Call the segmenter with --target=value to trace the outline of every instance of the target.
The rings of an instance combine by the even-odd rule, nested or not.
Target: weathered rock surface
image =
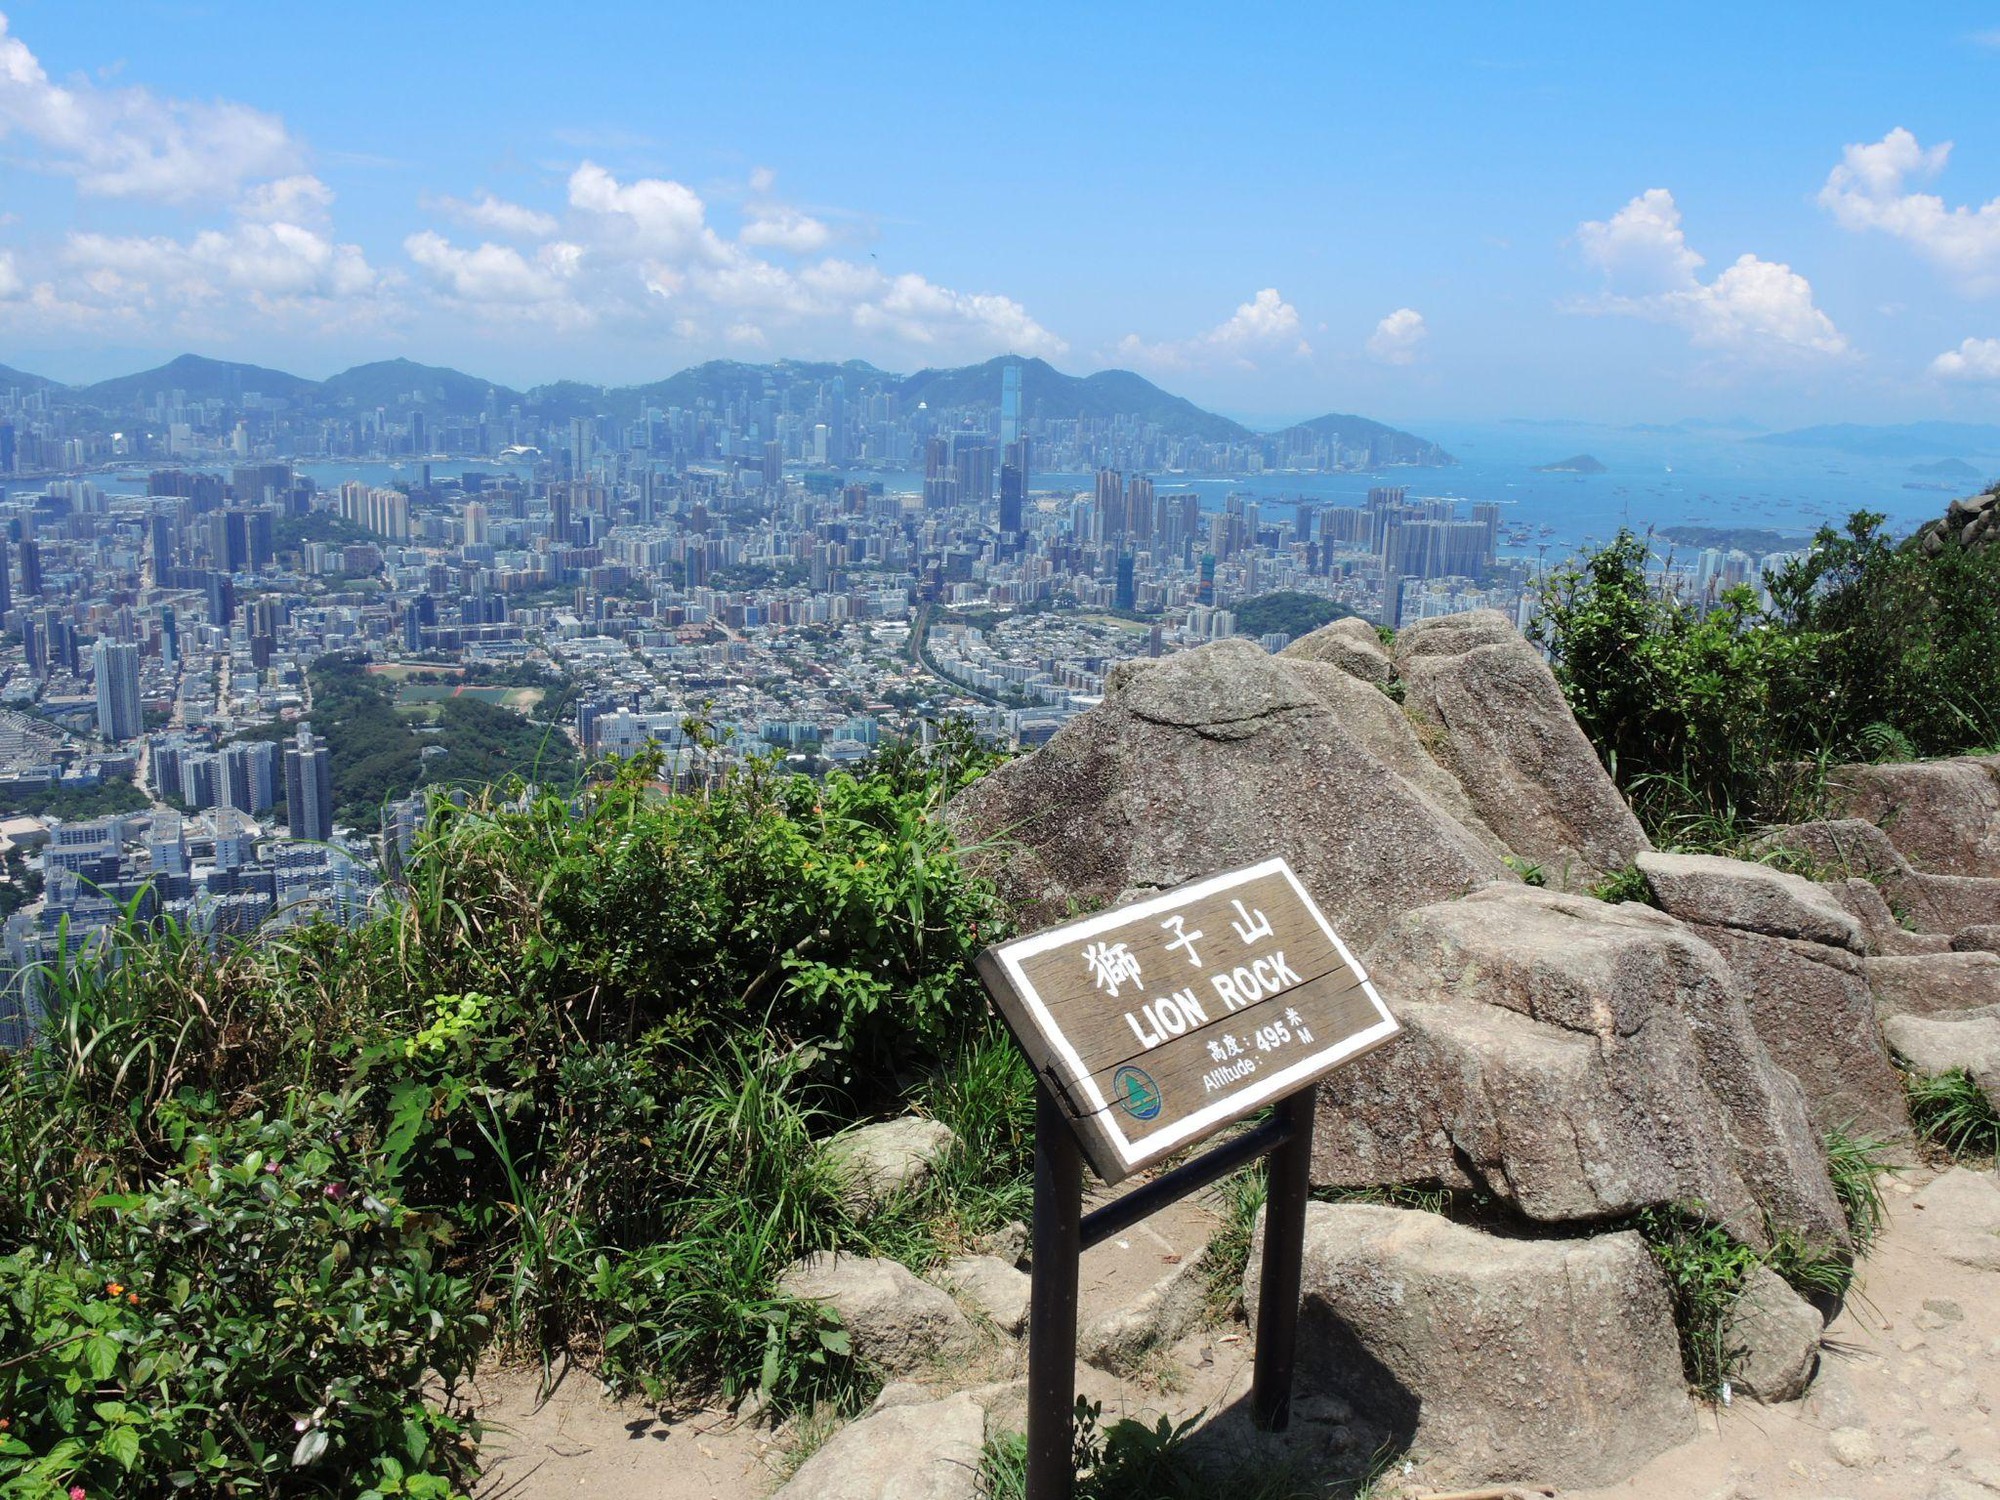
[[[1970,874],[1928,872],[1914,867],[1883,829],[1861,818],[1851,817],[1786,826],[1771,832],[1760,845],[1797,851],[1814,862],[1822,879],[1863,878],[1879,887],[1899,929],[1905,921],[1918,932],[1951,934],[1974,925],[2000,922],[2000,879]],[[1878,951],[1892,953],[1909,946],[1901,941],[1881,941],[1878,933]],[[1883,767],[1870,770],[1901,770],[1915,767]]]
[[[1870,955],[1902,956],[1950,951],[1953,939],[1944,934],[1911,932],[1899,923],[1879,888],[1870,881],[1856,876],[1827,880],[1825,887],[1863,926]]]
[[[1327,663],[1367,683],[1386,686],[1392,676],[1393,664],[1374,627],[1357,617],[1347,617],[1316,630],[1286,646],[1279,654],[1283,658]]]
[[[1924,1016],[1958,1014],[2000,1005],[2000,956],[1976,950],[1919,956],[1881,957],[1865,960],[1865,969],[1873,991],[1878,1014],[1885,1017],[1897,1014]]]
[[[1758,1034],[1772,1054],[1804,1087],[1814,1123],[1822,1133],[1835,1127],[1856,1126],[1881,1139],[1902,1139],[1909,1133],[1902,1087],[1882,1038],[1860,955],[1868,946],[1864,927],[1824,886],[1766,865],[1709,856],[1649,853],[1640,854],[1636,864],[1660,908],[1687,923],[1728,962]]]
[[[776,1493],[773,1500],[973,1500],[981,1493],[980,1468],[985,1432],[984,1410],[969,1394],[959,1393],[942,1400],[882,1406],[833,1435]]]
[[[871,1213],[893,1194],[919,1186],[930,1174],[932,1167],[955,1146],[957,1138],[948,1125],[914,1115],[847,1130],[825,1144],[824,1153],[844,1179],[843,1196],[850,1210],[860,1215]]]
[[[1198,1257],[1185,1262],[1127,1305],[1108,1311],[1078,1332],[1078,1357],[1099,1368],[1118,1374],[1136,1374],[1148,1352],[1168,1345],[1198,1327],[1203,1317],[1206,1292],[1205,1277]]]
[[[2000,954],[2000,924],[1981,924],[1968,927],[1952,936],[1951,945],[1952,951],[1969,952],[1986,952]]]
[[[989,1255],[959,1257],[947,1263],[940,1274],[940,1279],[976,1307],[1003,1332],[1017,1336],[1025,1326],[1032,1278],[1008,1261]]]
[[[1946,1016],[1891,1015],[1883,1023],[1883,1032],[1890,1046],[1918,1072],[1933,1075],[1962,1070],[1970,1076],[1995,1110],[2000,1112],[2000,1005]]]
[[[976,1343],[972,1328],[947,1292],[922,1281],[898,1262],[886,1259],[838,1256],[822,1252],[796,1264],[780,1279],[779,1290],[784,1294],[824,1304],[840,1318],[858,1355],[893,1374],[906,1373],[940,1357],[965,1353]]]
[[[1645,852],[1635,860],[1659,908],[1684,921],[1842,948],[1858,954],[1864,950],[1864,934],[1860,924],[1827,890],[1806,879],[1763,864],[1711,856]]]
[[[1747,1245],[1768,1243],[1767,1226],[1794,1231],[1816,1245],[1845,1246],[1846,1233],[1799,1084],[1771,1059],[1716,950],[1661,911],[1521,887],[1500,887],[1408,914],[1382,936],[1365,961],[1407,1032],[1364,1065],[1340,1071],[1322,1084],[1314,1156],[1314,1181],[1338,1186],[1420,1185],[1484,1189],[1537,1222],[1597,1221],[1651,1206],[1700,1202]]]
[[[1007,764],[954,798],[945,816],[963,842],[996,841],[985,863],[1024,925],[1033,925],[1109,904],[1128,891],[1162,888],[1278,853],[1285,856],[1351,943],[1365,943],[1401,911],[1513,877],[1487,842],[1455,821],[1447,808],[1396,773],[1291,665],[1244,640],[1228,640],[1162,660],[1108,683],[1105,702],[1071,722],[1038,752]]]
[[[1614,1483],[1694,1433],[1695,1419],[1683,1382],[1666,1288],[1657,1265],[1637,1234],[1620,1233],[1579,1240],[1507,1241],[1412,1210],[1314,1203],[1308,1207],[1298,1381],[1304,1392],[1332,1391],[1425,1455],[1427,1479],[1471,1485],[1533,1480],[1569,1488]],[[1247,1277],[1246,1302],[1255,1306],[1262,1226]]]
[[[1915,869],[1929,874],[1986,877],[2000,876],[2000,756],[1921,761],[1898,764],[1841,766],[1833,772],[1832,787],[1843,812],[1877,825]]]
[[[1460,783],[1483,821],[1518,857],[1541,866],[1550,884],[1578,890],[1627,865],[1650,844],[1573,717],[1547,663],[1498,611],[1477,611],[1416,623],[1399,634],[1395,652],[1397,672],[1405,684],[1405,708],[1425,729],[1426,742]]]
[[[1940,1175],[1914,1199],[1921,1235],[1932,1241],[1947,1258],[1976,1269],[2000,1271],[2000,1180],[1993,1171],[1977,1171],[1964,1167],[1955,1167]]]
[[[1806,1392],[1817,1366],[1824,1323],[1819,1311],[1797,1295],[1782,1278],[1761,1264],[1751,1272],[1741,1293],[1723,1322],[1723,1343],[1730,1356],[1730,1379],[1738,1390],[1766,1403],[1792,1401]]]

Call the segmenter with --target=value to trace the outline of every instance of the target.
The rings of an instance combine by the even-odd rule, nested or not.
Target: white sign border
[[[1307,1078],[1398,1034],[1402,1028],[1389,1012],[1361,964],[1354,957],[1281,855],[1230,871],[1002,946],[996,956],[1054,1051],[1072,1075],[1064,1087],[1082,1091],[1102,1119],[1123,1166],[1128,1170],[1213,1126],[1292,1091]],[[1151,1134],[1130,1140],[1110,1104],[1022,968],[1022,961],[1054,948],[1085,940],[1203,897],[1276,873],[1284,876],[1362,988],[1380,1018],[1375,1026],[1349,1037]]]

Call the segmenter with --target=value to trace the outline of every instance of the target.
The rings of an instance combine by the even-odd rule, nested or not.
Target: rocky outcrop
[[[1877,825],[1913,868],[1926,874],[2000,878],[2000,757],[1965,757],[1894,764],[1841,766],[1832,773],[1831,788],[1845,814]]]
[[[973,1500],[983,1492],[980,1473],[985,1434],[985,1412],[969,1393],[959,1393],[940,1400],[880,1407],[834,1434],[775,1494],[772,1500]]]
[[[1856,1129],[1885,1141],[1909,1136],[1902,1086],[1883,1041],[1862,959],[1868,944],[1862,924],[1823,886],[1766,865],[1710,856],[1643,853],[1636,862],[1658,907],[1687,923],[1728,962],[1756,1032],[1771,1053],[1804,1087],[1814,1124],[1821,1133],[1837,1128]]]
[[[1629,864],[1649,843],[1572,715],[1552,672],[1534,648],[1497,611],[1478,611],[1419,622],[1402,632],[1395,645],[1395,665],[1405,689],[1405,706],[1438,759],[1457,779],[1484,823],[1521,859],[1541,867],[1550,884],[1578,890]]]
[[[1365,943],[1400,912],[1512,877],[1488,841],[1460,824],[1440,801],[1403,776],[1369,745],[1381,724],[1337,711],[1325,689],[1247,640],[1228,640],[1113,676],[1103,703],[1070,723],[1036,753],[1010,762],[954,798],[945,816],[964,845],[983,847],[973,858],[991,873],[1023,925],[1037,925],[1110,904],[1131,891],[1167,888],[1218,870],[1284,854],[1350,943]],[[1393,703],[1356,679],[1356,690]]]
[[[1920,1212],[1915,1222],[1918,1234],[1936,1246],[1949,1260],[1976,1269],[2000,1271],[2000,1178],[1992,1171],[1977,1171],[1960,1166],[1944,1172],[1914,1199],[1914,1205]]]
[[[1883,1032],[1890,1046],[1914,1071],[1933,1076],[1961,1070],[1969,1076],[1995,1111],[2000,1111],[2000,1005],[1971,1012],[1942,1016],[1894,1015],[1883,1021]]]
[[[1722,1338],[1733,1386],[1745,1394],[1767,1403],[1792,1401],[1806,1393],[1817,1367],[1824,1324],[1821,1314],[1767,1266],[1754,1267],[1723,1323]]]
[[[1781,827],[1762,839],[1760,848],[1792,850],[1812,862],[1820,879],[1830,882],[1859,878],[1875,884],[1894,919],[1893,928],[1884,928],[1871,916],[1871,932],[1881,953],[1909,951],[1911,946],[1899,936],[1906,924],[1919,933],[1949,935],[1970,927],[2000,922],[2000,878],[1967,873],[1931,873],[1915,867],[1883,828],[1856,816]],[[1909,771],[1916,766],[1860,767],[1864,771]]]
[[[2000,1005],[2000,956],[1978,950],[1926,956],[1880,957],[1867,960],[1865,968],[1873,990],[1878,1014],[1885,1018],[1900,1014],[1931,1016],[1969,1013]]]
[[[973,1255],[955,1258],[943,1267],[939,1279],[974,1307],[1003,1333],[1017,1336],[1026,1324],[1032,1279],[1008,1261],[991,1255]]]
[[[1952,500],[1943,519],[1925,524],[1916,535],[1916,541],[1928,556],[1937,556],[1953,546],[1981,549],[1993,544],[2000,535],[2000,498],[1993,490],[1978,495]]]
[[[1186,1261],[1126,1306],[1110,1309],[1082,1329],[1078,1338],[1078,1357],[1102,1369],[1120,1374],[1136,1374],[1149,1352],[1169,1345],[1201,1324],[1204,1315],[1207,1286],[1205,1272],[1198,1258]]]
[[[1386,686],[1392,677],[1393,663],[1374,627],[1357,617],[1349,616],[1318,629],[1286,646],[1278,655],[1287,659],[1327,663],[1371,685]]]
[[[1696,1420],[1683,1381],[1663,1274],[1638,1235],[1625,1232],[1578,1240],[1507,1240],[1413,1210],[1314,1203],[1307,1209],[1298,1382],[1303,1392],[1332,1391],[1425,1458],[1426,1477],[1455,1485],[1533,1481],[1571,1488],[1612,1483],[1693,1434]],[[1245,1305],[1256,1306],[1260,1245],[1251,1253]]]
[[[976,1343],[972,1328],[946,1291],[923,1282],[897,1261],[819,1253],[790,1268],[778,1282],[781,1294],[823,1304],[840,1318],[857,1356],[892,1374],[907,1373],[935,1359],[966,1353]]]
[[[1863,927],[1869,955],[1904,956],[1951,951],[1955,940],[1946,934],[1911,932],[1899,923],[1879,888],[1869,880],[1853,877],[1823,881],[1825,887]]]
[[[1772,1060],[1719,954],[1673,917],[1639,904],[1616,905],[1525,887],[1500,887],[1407,914],[1377,941],[1364,960],[1407,1034],[1365,1064],[1341,1071],[1322,1084],[1313,1164],[1316,1183],[1338,1186],[1410,1185],[1483,1190],[1530,1220],[1551,1224],[1600,1222],[1652,1206],[1698,1204],[1745,1244],[1766,1245],[1770,1229],[1789,1230],[1818,1246],[1845,1246],[1846,1232],[1799,1083]]]
[[[913,1115],[847,1130],[824,1145],[823,1153],[843,1182],[842,1196],[850,1211],[862,1217],[872,1213],[893,1194],[919,1187],[929,1176],[933,1165],[944,1158],[958,1141],[953,1131],[940,1122]]]

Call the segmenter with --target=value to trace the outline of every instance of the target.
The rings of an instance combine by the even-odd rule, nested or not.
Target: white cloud
[[[356,244],[339,244],[314,230],[293,224],[244,223],[227,230],[204,230],[185,242],[163,237],[129,237],[73,232],[62,258],[98,302],[150,308],[217,304],[234,295],[269,313],[372,296],[382,281]]]
[[[1381,362],[1394,365],[1414,364],[1429,330],[1422,314],[1405,306],[1381,319],[1366,345],[1369,354]]]
[[[1968,337],[1955,349],[1940,354],[1931,364],[1931,373],[1941,378],[1982,381],[2000,381],[2000,338],[1979,339]]]
[[[19,296],[25,289],[25,283],[17,269],[13,254],[7,251],[0,251],[0,300],[10,300]]]
[[[1879,230],[1907,243],[1974,292],[2000,291],[2000,197],[1979,206],[1947,208],[1940,195],[1907,191],[1910,178],[1934,178],[1944,170],[1954,145],[1948,141],[1926,151],[1909,130],[1897,127],[1875,144],[1848,144],[1817,198],[1842,226],[1853,231]]]
[[[1285,301],[1275,288],[1265,288],[1237,307],[1233,314],[1215,327],[1187,340],[1148,343],[1133,333],[1120,340],[1116,352],[1120,358],[1139,365],[1170,371],[1223,365],[1255,371],[1257,358],[1277,354],[1306,357],[1313,351],[1303,336],[1303,324],[1297,308]]]
[[[774,205],[755,207],[738,237],[742,244],[783,250],[795,254],[808,254],[823,249],[831,240],[831,232],[823,222],[792,209]]]
[[[546,245],[532,260],[517,249],[488,242],[467,250],[453,245],[442,236],[429,230],[408,236],[403,247],[433,289],[449,303],[486,316],[512,321],[539,320],[565,327],[587,326],[593,319],[570,295],[581,250],[564,242]]]
[[[227,100],[203,102],[162,98],[141,87],[102,88],[81,80],[67,87],[52,82],[32,51],[8,30],[7,17],[0,13],[0,141],[18,135],[34,143],[41,153],[37,166],[75,178],[80,191],[97,196],[152,199],[172,203],[228,203],[252,180],[280,177],[295,171],[304,154],[277,116]]]
[[[487,191],[474,201],[448,196],[427,199],[424,206],[443,213],[460,223],[485,232],[512,239],[545,239],[555,235],[559,227],[558,221],[551,215],[502,199]]]
[[[325,222],[334,200],[334,193],[322,182],[312,175],[294,175],[248,188],[235,208],[241,217],[254,221],[310,224]]]
[[[749,247],[768,243],[805,258],[825,243],[825,227],[787,209],[761,208],[736,243],[725,239],[710,225],[702,198],[685,184],[657,177],[624,181],[586,160],[569,177],[572,239],[544,243],[532,254],[488,242],[467,250],[430,229],[407,239],[404,247],[430,286],[457,307],[505,323],[535,317],[562,326],[608,325],[641,332],[657,328],[685,341],[764,347],[795,331],[818,336],[822,346],[847,352],[855,334],[949,354],[998,352],[1061,355],[1068,346],[1007,296],[955,291],[913,273],[898,275],[828,257],[789,267],[760,257]]]
[[[1654,188],[1634,198],[1609,220],[1580,224],[1576,240],[1585,258],[1605,275],[1606,293],[1575,305],[1581,311],[1635,316],[1683,327],[1694,344],[1754,361],[1847,355],[1851,349],[1830,318],[1815,305],[1809,280],[1782,263],[1766,261],[1746,252],[1706,284],[1698,276],[1706,260],[1687,244],[1678,207],[1669,190]]]

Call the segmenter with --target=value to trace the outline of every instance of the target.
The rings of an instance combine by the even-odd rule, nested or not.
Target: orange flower
[[[137,1306],[140,1300],[137,1292],[127,1292],[126,1299],[130,1305]]]
[[[105,1290],[108,1295],[115,1298],[121,1295],[125,1289],[120,1283],[114,1281],[107,1283]]]

